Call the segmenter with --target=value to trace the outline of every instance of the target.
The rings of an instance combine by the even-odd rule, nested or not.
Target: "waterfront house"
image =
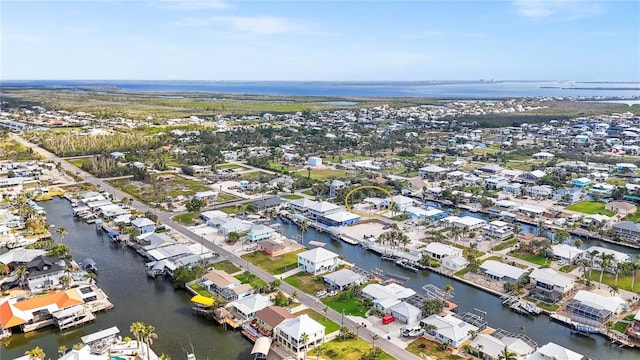
[[[208,204],[210,204],[216,201],[218,196],[218,192],[210,190],[207,191],[197,192],[193,195],[196,200],[204,201]]]
[[[249,284],[243,284],[236,278],[221,270],[211,270],[201,278],[200,282],[203,288],[218,293],[226,301],[232,301],[246,297],[252,294],[253,290]]]
[[[414,206],[410,206],[405,209],[405,213],[409,218],[414,219],[428,219],[432,221],[438,220],[443,218],[447,215],[445,212],[437,209],[431,208],[426,209],[419,207]]]
[[[640,340],[640,309],[635,315],[632,323],[626,328],[625,333],[628,336],[637,340]]]
[[[359,215],[352,213],[348,211],[337,211],[339,212],[332,213],[324,216],[318,219],[319,222],[329,226],[336,226],[334,227],[343,226],[347,226],[358,222],[362,219]]]
[[[470,338],[472,332],[477,332],[479,328],[455,317],[450,313],[443,317],[436,314],[434,314],[420,321],[421,327],[426,328],[433,324],[434,329],[431,335],[438,341],[443,344],[448,344],[455,348],[459,346]]]
[[[249,232],[247,238],[248,241],[253,242],[269,238],[274,234],[275,230],[268,226],[259,224],[261,225],[254,225],[249,228]]]
[[[488,278],[493,280],[511,282],[516,282],[523,278],[527,273],[526,271],[517,267],[499,262],[494,260],[487,260],[481,264],[480,267],[481,272]]]
[[[411,207],[416,205],[416,200],[412,198],[402,195],[394,195],[393,198],[393,206],[398,208],[398,212],[405,212],[407,208]],[[389,208],[391,205],[391,199],[385,198],[381,204],[383,208]]]
[[[287,201],[279,197],[271,197],[262,199],[252,202],[249,206],[251,210],[258,211],[263,211],[269,209],[275,209],[281,207]]]
[[[228,307],[235,309],[236,313],[242,318],[246,320],[255,317],[257,312],[269,306],[272,306],[273,304],[270,299],[266,296],[262,294],[254,294],[239,299],[229,303]]]
[[[637,206],[631,202],[623,201],[611,201],[605,205],[605,210],[614,212],[619,215],[624,216],[635,213],[637,210]]]
[[[425,253],[430,257],[434,259],[441,260],[448,256],[457,256],[455,255],[462,256],[462,250],[458,248],[454,247],[450,245],[437,242],[431,242],[422,249],[424,253]]]
[[[617,251],[610,249],[597,246],[592,246],[585,250],[583,257],[591,262],[594,270],[600,270],[602,262],[602,254],[604,253],[613,257],[610,260],[609,266],[604,270],[610,272],[617,266],[618,263],[628,262],[632,259],[629,254]],[[597,252],[592,262],[592,253]]]
[[[298,266],[303,268],[308,273],[316,275],[327,272],[334,271],[337,267],[340,261],[340,257],[339,255],[321,247],[319,247],[297,254],[298,262]]]
[[[466,267],[469,263],[467,259],[460,255],[450,255],[448,256],[447,256],[442,259],[442,263],[443,267],[449,270],[456,272]]]
[[[274,339],[287,349],[295,354],[297,359],[301,352],[310,349],[324,341],[325,333],[325,327],[316,321],[310,318],[306,313],[297,317],[285,320],[274,328]],[[308,341],[304,344],[302,340],[304,334],[308,336]]]
[[[579,290],[572,299],[566,304],[566,310],[578,317],[592,321],[596,321],[600,323],[604,323],[616,314],[618,314],[624,311],[628,311],[628,305],[625,300],[617,296],[606,296],[583,290]]]
[[[144,251],[147,251],[166,246],[176,244],[177,242],[164,233],[145,233],[137,236],[136,241],[142,246]]]
[[[443,219],[443,220],[451,226],[454,226],[462,229],[466,229],[470,231],[482,228],[487,222],[484,220],[480,219],[470,216],[456,217],[458,216],[449,216]]]
[[[287,252],[287,248],[281,241],[277,241],[269,239],[265,239],[267,240],[262,240],[257,243],[258,250],[262,251],[272,256],[278,256],[282,254]]]
[[[21,248],[17,248],[9,251],[5,253],[0,255],[0,263],[8,265],[11,270],[17,268],[18,266],[25,265],[32,261],[36,258],[42,256],[46,254],[46,250],[34,249]]]
[[[366,278],[362,275],[355,272],[349,269],[342,269],[337,271],[323,276],[323,280],[331,287],[336,289],[343,290],[344,288],[356,285],[362,285]]]
[[[155,223],[149,219],[144,217],[142,218],[138,218],[134,220],[131,221],[131,225],[137,230],[138,230],[140,234],[151,233],[153,233],[156,229]]]
[[[629,241],[636,242],[640,241],[640,225],[631,221],[623,221],[612,224],[611,226],[618,236]]]
[[[585,356],[581,354],[559,345],[552,342],[550,342],[540,347],[532,354],[526,360],[582,360],[586,358]]]
[[[0,303],[0,334],[17,330],[24,332],[32,331],[53,324],[53,317],[51,313],[85,303],[77,287],[63,291],[53,291],[46,294],[19,301],[17,298],[9,298]]]
[[[471,347],[476,350],[481,349],[482,354],[481,358],[484,360],[498,360],[503,358],[503,353],[505,348],[511,353],[515,355],[514,359],[521,360],[525,359],[536,350],[536,346],[535,342],[521,339],[522,335],[518,335],[518,337],[506,336],[500,338],[492,334],[482,333],[470,342]]]
[[[331,214],[341,211],[342,209],[341,207],[332,203],[325,201],[320,202],[315,202],[311,203],[308,207],[308,211],[309,217],[313,220],[319,220],[324,217]]]
[[[406,299],[416,294],[414,290],[407,288],[395,283],[391,283],[384,286],[377,284],[370,284],[363,288],[362,291],[363,296],[372,300],[375,308],[387,314],[390,313],[390,308],[400,303],[404,299]]]
[[[247,337],[254,341],[258,338],[264,336],[271,338],[273,335],[273,329],[285,320],[295,317],[292,314],[282,307],[273,305],[274,306],[268,306],[257,312],[255,316],[255,319],[250,322],[245,324],[242,331]]]
[[[564,244],[551,245],[552,252],[554,257],[560,260],[571,264],[575,261],[580,258],[584,251],[576,247]]]
[[[499,241],[503,241],[513,236],[514,235],[512,226],[508,223],[498,220],[496,220],[491,222],[483,227],[483,235],[489,238]]]
[[[562,274],[550,268],[541,268],[533,270],[529,275],[530,283],[536,287],[530,291],[529,295],[549,303],[555,303],[572,290],[573,290],[575,283],[573,279]]]
[[[27,285],[32,292],[41,291],[44,289],[53,287],[60,284],[60,280],[65,274],[65,268],[70,265],[64,258],[56,257],[38,256],[26,264],[26,273],[27,271],[26,281]]]

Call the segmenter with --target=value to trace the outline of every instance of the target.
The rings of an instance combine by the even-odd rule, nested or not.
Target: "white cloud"
[[[173,23],[174,25],[192,27],[205,27],[223,24],[229,25],[236,30],[241,32],[262,35],[270,35],[303,30],[303,26],[295,21],[285,18],[265,16],[248,17],[236,16],[214,16],[212,17],[185,17]]]
[[[12,33],[6,33],[1,36],[3,42],[12,43],[19,43],[34,44],[43,42],[43,39],[38,37],[33,36],[24,34]]]
[[[150,3],[151,5],[159,8],[168,10],[187,11],[194,11],[214,9],[228,9],[232,7],[232,5],[225,1],[213,0],[201,1],[179,0],[168,0],[164,1],[155,1]]]
[[[594,16],[600,13],[602,9],[598,3],[592,1],[572,0],[515,0],[513,3],[518,14],[525,17],[535,19],[546,19],[550,18],[564,20],[575,20]]]

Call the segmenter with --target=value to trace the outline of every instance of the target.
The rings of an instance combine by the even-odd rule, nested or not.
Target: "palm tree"
[[[506,345],[500,354],[499,353],[498,359],[505,360],[517,360],[517,354],[514,353],[508,350],[507,346]]]
[[[307,351],[307,344],[309,340],[309,335],[305,332],[303,332],[300,339],[302,343],[304,350],[304,359],[306,359]]]
[[[376,334],[374,333],[369,334],[371,335],[372,341],[373,349],[375,349],[375,343],[378,338],[379,340],[379,336]]]
[[[427,324],[425,328],[425,330],[428,334],[433,335],[437,329],[437,326],[433,324]]]
[[[356,338],[358,338],[359,334],[358,336],[359,330],[362,326],[360,323],[356,323],[355,327],[356,329]]]
[[[609,267],[611,263],[611,259],[613,259],[613,254],[608,254],[603,252],[602,254],[601,252],[601,272],[599,280],[599,287],[602,282],[604,270]]]
[[[444,291],[448,294],[452,293],[454,290],[453,286],[450,284],[446,284],[443,289],[443,291]]]
[[[28,273],[26,266],[22,265],[17,268],[17,277],[19,280],[20,287],[24,287],[24,286],[26,283],[26,277]]]
[[[10,271],[9,266],[7,264],[0,262],[0,275],[5,275],[9,273]]]
[[[594,262],[596,257],[599,253],[599,251],[597,250],[593,250],[589,253],[590,257],[590,270],[589,277],[593,276],[592,275],[592,271]]]
[[[153,339],[155,339],[159,336],[153,331],[155,331],[155,327],[151,325],[144,324],[143,333],[142,331],[142,336],[146,345],[147,351],[147,360],[150,360],[150,355],[151,351],[150,346],[153,342]]]
[[[58,353],[60,356],[64,355],[67,351],[67,347],[64,345],[62,345],[58,347]]]
[[[304,248],[304,234],[307,230],[309,226],[306,219],[299,224],[299,228],[301,235],[301,244]]]
[[[629,268],[632,272],[631,285],[631,291],[633,292],[635,289],[635,283],[636,273],[640,268],[640,263],[634,262],[629,262],[628,264]]]
[[[28,359],[31,360],[44,360],[46,356],[45,352],[38,346],[37,346],[31,350],[26,351],[24,355],[28,355]]]
[[[60,241],[63,242],[63,240],[68,233],[68,232],[65,227],[59,226],[61,227],[58,227],[56,231],[57,231],[60,236]]]
[[[625,262],[620,262],[616,263],[614,268],[615,272],[615,283],[616,287],[618,285],[618,281],[619,273],[622,272],[626,272],[629,267],[627,263]]]
[[[132,323],[130,327],[130,331],[135,338],[136,338],[137,346],[140,347],[140,341],[142,338],[145,326],[146,326],[143,322],[137,321],[133,323]]]
[[[477,353],[478,351],[478,355],[480,358],[480,354],[483,352],[484,346],[481,344],[477,344],[476,347]]]

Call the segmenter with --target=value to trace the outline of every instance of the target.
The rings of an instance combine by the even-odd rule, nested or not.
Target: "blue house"
[[[570,182],[577,187],[582,188],[588,187],[591,183],[591,180],[587,178],[583,177],[584,178],[580,178],[574,179]]]
[[[274,230],[268,226],[264,225],[253,225],[250,229],[247,237],[248,241],[254,242],[265,239],[270,237],[274,234]]]
[[[135,228],[141,233],[139,234],[151,233],[155,231],[156,227],[154,222],[147,218],[139,218],[132,221],[131,220],[131,225]]]
[[[331,226],[347,226],[358,222],[361,220],[361,216],[346,211],[341,211],[333,213],[318,218],[318,221],[326,225]]]
[[[638,168],[635,164],[627,163],[620,163],[616,164],[616,170],[617,172],[626,173],[634,173],[636,172]]]

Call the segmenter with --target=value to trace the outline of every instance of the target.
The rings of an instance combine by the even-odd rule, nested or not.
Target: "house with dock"
[[[517,282],[527,275],[527,271],[514,266],[497,261],[493,260],[487,260],[480,265],[480,270],[487,278],[498,281],[513,282]]]
[[[575,281],[571,278],[564,275],[550,268],[541,268],[533,270],[529,275],[530,283],[536,287],[529,292],[530,296],[549,303],[554,303],[563,298],[567,294],[574,289]]]
[[[207,290],[217,293],[226,301],[233,301],[252,295],[253,290],[250,284],[242,284],[241,281],[222,270],[211,270],[201,278],[200,283]]]
[[[450,313],[442,317],[441,315],[434,314],[420,321],[420,325],[424,328],[428,328],[433,327],[431,334],[436,340],[443,344],[449,344],[454,348],[459,346],[470,338],[472,333],[478,331],[478,327],[475,326],[455,317]]]
[[[334,271],[340,263],[340,257],[339,255],[321,247],[319,247],[297,254],[298,262],[298,266],[302,268],[305,272],[316,275],[319,274]]]
[[[324,282],[328,284],[330,287],[341,290],[345,289],[345,288],[357,285],[362,285],[366,281],[366,277],[349,269],[342,269],[337,271],[323,276]]]
[[[594,321],[600,323],[604,323],[611,318],[611,317],[624,311],[628,311],[628,303],[623,299],[616,296],[605,296],[583,290],[579,290],[572,299],[566,304],[566,310],[578,318],[586,319],[588,321]]]

